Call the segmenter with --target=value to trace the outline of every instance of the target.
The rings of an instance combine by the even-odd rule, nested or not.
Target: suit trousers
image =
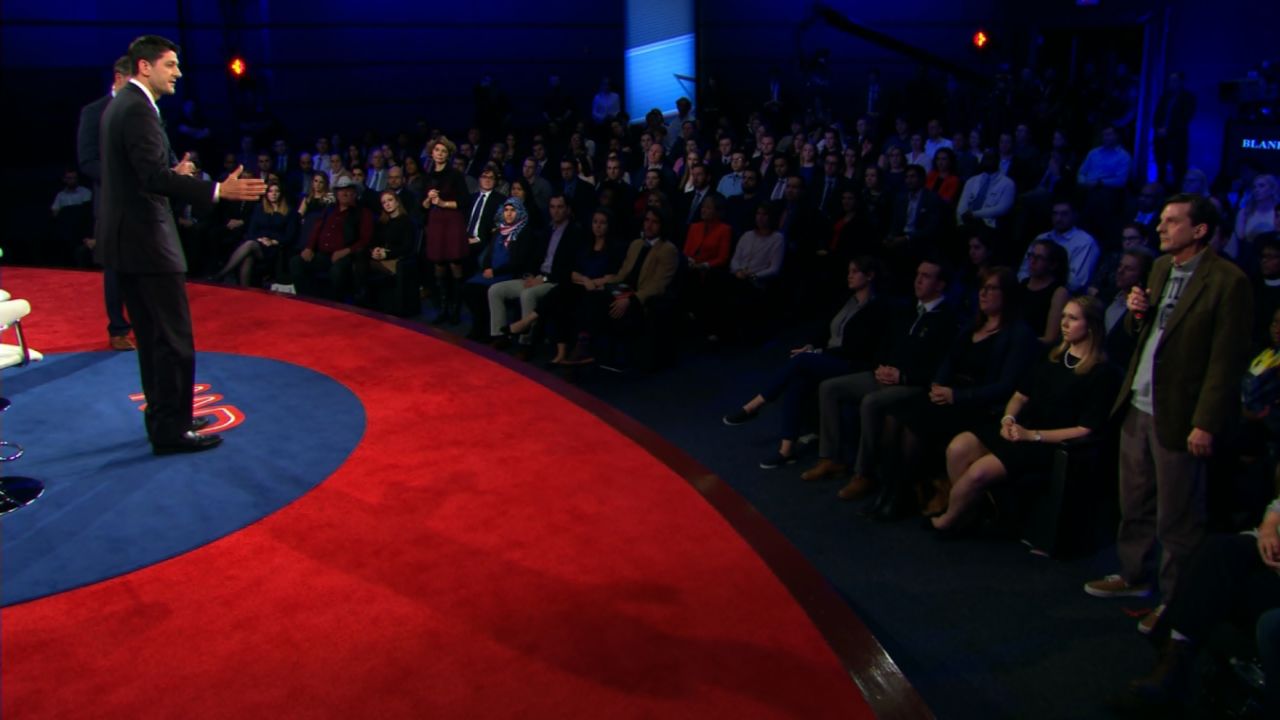
[[[195,354],[191,318],[183,273],[132,273],[118,272],[118,278],[126,309],[132,321],[135,334],[142,387],[147,403],[144,417],[148,436],[153,444],[171,442],[190,430],[192,419]]]
[[[489,307],[491,336],[501,336],[501,326],[508,324],[506,306],[509,300],[519,299],[522,318],[536,310],[539,300],[556,286],[556,283],[544,282],[526,289],[523,279],[513,279],[495,283],[488,288],[488,303]],[[520,344],[528,344],[532,342],[532,336],[527,333],[520,336]]]
[[[121,294],[117,271],[106,267],[103,271],[105,309],[108,317],[107,331],[110,337],[125,336],[130,332],[131,326],[125,315],[124,303]]]
[[[854,468],[856,474],[874,476],[878,460],[881,427],[890,409],[897,404],[923,393],[924,389],[918,386],[882,385],[875,380],[874,373],[868,371],[834,378],[822,382],[819,388],[820,426],[819,439],[819,457],[840,461],[845,456],[841,451],[841,430],[844,404],[848,403],[857,406],[860,428],[857,453]]]
[[[1207,516],[1204,462],[1192,456],[1184,449],[1173,450],[1163,447],[1158,440],[1153,416],[1130,406],[1121,429],[1119,467],[1119,490],[1121,517],[1117,538],[1117,551],[1121,566],[1121,574],[1126,582],[1137,584],[1147,580],[1146,565],[1158,539],[1163,550],[1158,573],[1161,592],[1166,600],[1173,597],[1180,571],[1184,569],[1189,558],[1205,537]]]

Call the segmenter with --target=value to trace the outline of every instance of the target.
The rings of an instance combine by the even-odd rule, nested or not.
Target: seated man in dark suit
[[[339,299],[348,294],[352,287],[352,272],[353,254],[364,250],[373,238],[373,214],[357,204],[355,181],[348,175],[339,178],[335,187],[336,205],[325,209],[322,217],[316,224],[301,253],[289,262],[294,285],[299,294],[315,296],[321,294],[318,285],[318,275],[328,272],[329,296]]]
[[[910,270],[922,256],[929,254],[943,225],[943,218],[949,217],[950,211],[940,196],[924,187],[926,176],[924,168],[918,165],[910,165],[905,172],[905,191],[895,198],[889,235],[885,242],[888,262],[894,275],[901,279],[910,276]]]

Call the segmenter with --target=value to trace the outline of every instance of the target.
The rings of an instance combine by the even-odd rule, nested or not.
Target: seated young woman
[[[902,471],[882,473],[882,493],[876,512],[886,518],[899,515],[909,499],[906,492],[923,475],[932,475],[934,465],[940,466],[944,448],[953,437],[963,431],[999,417],[999,409],[1034,356],[1037,343],[1017,312],[1017,278],[1011,269],[997,266],[980,273],[978,312],[954,339],[927,394],[907,401],[891,412],[892,430],[885,434],[888,449],[887,459],[899,461]]]
[[[1069,267],[1067,251],[1051,239],[1041,239],[1033,242],[1027,254],[1029,276],[1023,282],[1022,306],[1024,319],[1043,345],[1048,346],[1056,345],[1060,336],[1059,325],[1062,311],[1069,294],[1065,284]]]
[[[237,246],[224,266],[214,279],[220,281],[234,273],[241,286],[252,286],[255,270],[272,269],[280,253],[281,246],[290,250],[296,242],[298,235],[298,216],[291,212],[280,183],[273,183],[268,186],[261,202],[254,207],[243,241]]]
[[[755,418],[765,404],[782,399],[778,453],[760,462],[760,467],[770,469],[794,462],[794,444],[800,433],[803,403],[808,398],[815,395],[818,387],[824,380],[853,373],[868,371],[874,369],[874,355],[887,331],[889,314],[884,301],[878,299],[875,287],[880,268],[878,261],[868,256],[848,262],[848,298],[811,343],[791,350],[789,361],[775,372],[762,391],[741,407],[725,415],[722,421],[728,425],[738,425]]]
[[[1052,466],[1053,444],[1088,436],[1104,427],[1118,388],[1118,375],[1104,356],[1105,327],[1102,304],[1094,297],[1082,296],[1068,300],[1060,319],[1061,343],[1026,373],[1006,405],[1003,416],[998,423],[985,422],[953,438],[946,451],[947,474],[951,484],[945,511],[930,520],[934,529],[953,530],[966,520],[978,499],[988,487],[1020,475],[1046,471]]]
[[[545,319],[549,337],[555,344],[557,350],[550,364],[585,364],[593,361],[590,352],[590,334],[586,331],[586,318],[601,313],[596,308],[609,305],[613,296],[606,290],[606,279],[620,269],[626,249],[625,245],[616,239],[613,212],[601,206],[592,216],[591,225],[592,242],[584,245],[571,274],[572,282],[558,284],[540,300],[536,309],[502,329],[505,334],[519,335],[527,332],[539,321]],[[577,343],[570,356],[569,343],[576,339]]]
[[[381,212],[374,228],[373,240],[367,254],[362,254],[355,259],[352,266],[357,304],[371,305],[375,296],[374,291],[377,286],[395,277],[398,263],[416,261],[412,256],[416,241],[416,229],[406,209],[402,204],[398,195],[390,190],[380,193],[379,201]]]
[[[669,214],[658,208],[649,207],[643,216],[641,236],[630,243],[619,271],[602,278],[603,284],[617,286],[610,291],[608,304],[590,304],[590,311],[584,319],[586,331],[594,335],[606,330],[616,331],[634,329],[655,318],[658,311],[668,303],[679,264],[680,251],[669,238],[672,222]]]

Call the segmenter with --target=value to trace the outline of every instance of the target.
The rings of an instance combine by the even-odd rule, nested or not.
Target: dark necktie
[[[917,308],[917,315],[909,330],[909,335],[914,335],[916,329],[927,312],[927,307],[922,303],[918,303]]]
[[[479,219],[483,216],[483,208],[487,199],[487,193],[481,193],[480,197],[478,198],[469,221],[468,228],[468,232],[469,236],[473,237],[477,236],[477,232]]]

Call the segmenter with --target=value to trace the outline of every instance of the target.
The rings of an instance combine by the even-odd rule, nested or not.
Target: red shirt
[[[336,209],[327,213],[313,229],[307,244],[307,248],[320,253],[329,254],[348,247],[354,251],[362,250],[371,243],[373,232],[373,218],[371,213],[358,206],[354,206],[345,210]],[[353,212],[360,213],[354,243],[348,246],[345,231],[348,214]]]
[[[731,238],[729,226],[722,222],[708,223],[704,221],[698,221],[689,226],[683,253],[698,263],[707,263],[713,268],[727,266],[731,252]]]

